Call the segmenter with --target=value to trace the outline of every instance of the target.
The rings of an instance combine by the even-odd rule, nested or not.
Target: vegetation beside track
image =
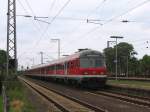
[[[8,88],[7,89],[7,94],[9,98],[9,107],[10,105],[9,110],[9,112],[35,112],[35,109],[29,101],[28,97],[26,93],[27,92],[25,88],[22,84],[23,83],[21,83],[17,80],[13,81],[10,81],[7,87],[10,87]]]
[[[107,84],[112,85],[125,86],[133,88],[137,88],[146,89],[150,89],[150,83],[148,82],[137,81],[129,80],[109,80],[108,79]]]
[[[124,42],[122,42],[120,43],[116,46],[112,47],[108,47],[104,49],[104,53],[106,57],[106,63],[108,71],[109,74],[113,76],[115,76],[115,69],[116,71],[115,65],[114,67],[116,61],[116,57],[115,53],[116,47],[118,48],[117,64],[118,66],[118,75],[122,76],[137,77],[150,77],[150,56],[148,55],[144,55],[142,59],[138,59],[136,56],[138,53],[134,50],[134,46],[131,44]]]
[[[0,112],[3,112],[3,100],[1,95],[0,98]]]

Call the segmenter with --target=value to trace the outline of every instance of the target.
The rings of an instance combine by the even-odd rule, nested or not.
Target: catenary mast
[[[14,69],[16,74],[17,72],[17,53],[16,38],[16,0],[8,0],[8,5],[7,20],[7,76],[9,73],[9,68],[12,66]]]

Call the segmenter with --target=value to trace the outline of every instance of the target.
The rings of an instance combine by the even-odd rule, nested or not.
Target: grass
[[[24,86],[18,81],[11,81],[13,82],[9,82],[8,86],[9,88],[7,90],[7,95],[9,96],[10,106],[10,111],[8,112],[35,112],[35,110],[31,103],[29,102],[26,93]]]
[[[134,81],[124,80],[109,80],[108,79],[107,84],[112,85],[116,85],[127,86],[135,88],[141,88],[146,89],[150,89],[150,82]]]
[[[0,98],[0,112],[3,112],[3,100],[1,95]]]

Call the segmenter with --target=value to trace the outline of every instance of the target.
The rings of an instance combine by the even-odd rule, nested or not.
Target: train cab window
[[[100,57],[102,58],[98,57],[84,57],[80,59],[80,66],[84,68],[88,68],[99,67],[104,66],[104,58]]]
[[[104,65],[104,61],[103,61],[99,59],[95,60],[95,67],[103,66]]]

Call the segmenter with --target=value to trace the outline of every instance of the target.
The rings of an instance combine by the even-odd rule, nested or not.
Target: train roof
[[[75,53],[75,54],[67,56],[66,57],[51,61],[49,63],[37,65],[32,67],[30,70],[33,69],[41,68],[51,65],[59,63],[63,63],[67,61],[77,59],[75,58],[83,57],[88,54],[94,54],[92,53],[97,54],[103,56],[103,54],[99,51],[88,49],[84,50],[83,50]]]

